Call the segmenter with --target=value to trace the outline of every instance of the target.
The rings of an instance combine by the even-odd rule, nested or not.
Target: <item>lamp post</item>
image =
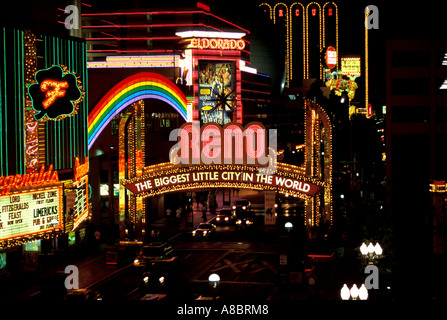
[[[50,223],[53,227],[53,243],[54,257],[53,255],[54,261],[54,273],[56,276],[57,272],[57,268],[56,253],[56,230],[55,232],[56,227],[58,224],[58,220],[54,219],[52,219]]]
[[[359,289],[355,283],[351,288],[350,290],[347,285],[348,284],[344,284],[340,292],[340,297],[341,295],[342,300],[367,300],[368,298],[368,291],[365,285],[363,283]]]
[[[213,300],[216,300],[216,295],[217,287],[220,282],[220,276],[218,274],[214,273],[209,276],[208,280],[213,289]]]
[[[371,241],[367,247],[364,241],[360,247],[360,251],[363,257],[368,259],[368,264],[373,264],[374,259],[379,259],[382,255],[383,254],[383,250],[378,242],[375,246],[374,246]]]

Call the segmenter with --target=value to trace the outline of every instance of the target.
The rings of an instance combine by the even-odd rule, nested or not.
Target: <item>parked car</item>
[[[95,290],[87,289],[73,289],[67,291],[66,300],[71,302],[82,301],[102,300],[102,298],[99,292]]]
[[[210,223],[200,223],[192,232],[192,236],[195,238],[209,238],[215,235],[216,233],[216,227],[214,224]]]
[[[230,224],[234,223],[235,219],[235,214],[233,210],[229,208],[224,208],[220,210],[215,219],[217,224]]]

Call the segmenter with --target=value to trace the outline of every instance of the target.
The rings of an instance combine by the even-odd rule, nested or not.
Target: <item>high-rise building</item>
[[[443,240],[445,236],[445,224],[432,212],[429,188],[430,180],[440,181],[447,180],[447,168],[445,164],[447,160],[446,142],[447,136],[447,42],[438,40],[389,40],[387,44],[386,111],[386,163],[387,177],[391,192],[389,196],[395,231],[398,239],[396,256],[400,266],[398,272],[402,293],[409,292],[404,288],[411,287],[411,294],[418,292],[435,296],[440,294],[435,285],[439,279],[412,276],[416,270],[438,270],[435,266],[441,266],[438,259],[445,260]],[[433,220],[438,222],[435,233]],[[419,257],[413,260],[414,254]],[[413,278],[409,283],[408,277]]]
[[[278,28],[285,41],[286,87],[295,86],[300,83],[302,79],[319,79],[324,80],[325,76],[323,63],[321,63],[320,56],[324,49],[331,46],[335,49],[337,56],[339,51],[339,32],[338,28],[339,10],[337,4],[325,1],[304,3],[296,2],[288,4],[276,1],[269,3],[263,2],[258,5]],[[335,66],[338,69],[338,60]]]

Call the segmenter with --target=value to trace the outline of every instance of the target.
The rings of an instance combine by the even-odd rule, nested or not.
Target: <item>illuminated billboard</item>
[[[60,187],[40,189],[36,191],[12,194],[0,197],[0,241],[27,236],[33,234],[51,231],[62,228],[62,191]],[[55,225],[51,223],[54,219],[58,222]]]
[[[352,76],[356,76],[356,77],[361,75],[361,62],[359,57],[345,57],[341,58],[341,70],[343,75]]]
[[[233,109],[234,83],[233,78],[234,70],[234,66],[233,62],[223,62],[199,61],[199,90],[198,94],[199,100],[198,106],[202,123],[217,122],[215,123],[225,124],[231,122],[233,117]]]
[[[76,114],[78,105],[83,98],[84,94],[79,87],[77,77],[62,66],[55,65],[50,68],[39,70],[35,75],[36,82],[29,86],[28,92],[32,100],[32,107],[36,112],[33,117],[38,121],[47,118],[51,120],[56,120]]]

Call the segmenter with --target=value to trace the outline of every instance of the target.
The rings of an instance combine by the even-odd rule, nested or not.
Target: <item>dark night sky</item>
[[[340,55],[363,55],[364,45],[364,10],[367,5],[376,5],[379,10],[379,29],[370,31],[369,35],[370,43],[370,73],[371,93],[376,96],[384,96],[385,72],[385,47],[387,39],[415,39],[444,38],[444,27],[447,2],[443,1],[436,2],[432,1],[419,2],[375,0],[372,2],[364,0],[342,0],[336,1],[340,10],[339,17]],[[8,20],[13,24],[38,26],[42,25],[50,31],[63,26],[54,22],[57,18],[57,14],[62,14],[56,8],[65,6],[68,0],[53,0],[43,1],[26,0],[24,1],[12,1],[2,2],[0,6],[0,21],[4,22]],[[201,0],[211,6],[211,12],[228,19],[250,30],[253,38],[267,39],[263,41],[265,50],[274,51],[278,43],[270,42],[272,38],[271,30],[259,16],[256,9],[261,1],[257,0]],[[95,8],[102,7],[109,11],[114,11],[121,8],[128,7],[152,8],[163,7],[182,7],[195,6],[198,0],[167,0],[162,2],[150,0],[131,0],[123,2],[104,0],[85,0],[86,3],[92,4]],[[263,73],[262,66],[255,66]],[[288,4],[295,1],[282,1]],[[310,1],[301,1],[305,4]],[[275,2],[266,0],[264,2]]]

